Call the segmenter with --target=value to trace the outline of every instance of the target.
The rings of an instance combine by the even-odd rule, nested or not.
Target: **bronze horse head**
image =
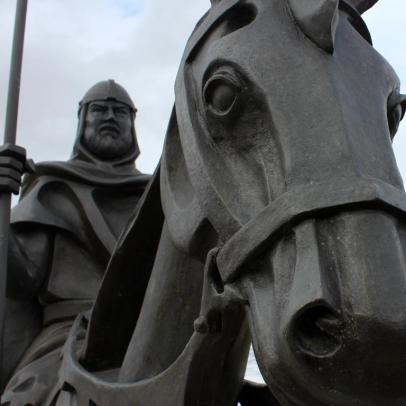
[[[256,357],[265,380],[283,404],[319,405],[385,405],[406,401],[406,387],[403,383],[406,329],[405,261],[404,257],[405,235],[404,211],[406,207],[402,184],[392,151],[391,141],[404,113],[405,99],[399,92],[399,81],[391,67],[371,45],[371,38],[360,13],[374,2],[318,1],[254,1],[217,1],[188,43],[176,84],[176,104],[177,122],[182,153],[165,166],[173,196],[183,196],[182,187],[201,203],[201,210],[216,232],[221,249],[216,261],[223,284],[231,287],[245,300]],[[171,234],[177,238],[181,216],[175,217],[176,209],[168,205],[165,212]],[[179,167],[184,161],[190,180],[179,180]],[[185,216],[187,205],[184,200],[178,210]],[[184,229],[178,242],[179,247],[185,242]]]
[[[188,42],[176,82],[176,101],[168,132],[162,162],[139,213],[123,237],[112,260],[93,315],[86,354],[88,366],[98,344],[122,363],[120,374],[121,390],[132,390],[126,404],[159,404],[150,399],[162,399],[177,405],[231,405],[237,398],[245,366],[250,334],[261,373],[278,402],[283,405],[385,406],[405,403],[406,336],[405,225],[406,199],[392,149],[392,141],[405,110],[405,97],[399,93],[399,80],[391,67],[372,46],[370,34],[360,15],[376,1],[360,0],[213,0],[211,10],[200,22]],[[133,248],[150,240],[145,220],[151,203],[163,228],[153,228],[154,237],[161,237],[155,260],[148,260],[148,278],[140,279],[145,263],[145,253],[131,257]],[[147,285],[144,301],[132,299],[134,290]],[[103,384],[107,395],[120,389]],[[156,203],[158,189],[164,217]],[[119,311],[125,319],[114,320]]]

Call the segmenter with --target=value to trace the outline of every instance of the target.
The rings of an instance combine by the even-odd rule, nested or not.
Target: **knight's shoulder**
[[[21,198],[34,189],[37,189],[51,182],[54,182],[63,179],[58,169],[61,163],[57,162],[40,162],[35,164],[35,171],[32,173],[25,174],[23,178],[22,185]]]

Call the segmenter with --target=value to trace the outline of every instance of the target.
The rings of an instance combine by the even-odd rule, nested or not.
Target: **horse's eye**
[[[388,105],[388,122],[391,138],[393,138],[398,131],[399,125],[403,118],[405,114],[406,108],[406,96],[400,95],[397,91],[395,94],[391,95]]]
[[[230,80],[223,78],[214,78],[205,85],[204,91],[204,98],[206,103],[216,115],[226,115],[232,108],[237,98],[239,90],[238,86]]]

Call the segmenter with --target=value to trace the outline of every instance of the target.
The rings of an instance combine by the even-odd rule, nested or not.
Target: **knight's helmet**
[[[93,101],[102,100],[114,100],[120,102],[129,106],[135,116],[137,110],[127,91],[120,85],[115,82],[114,80],[110,79],[110,80],[98,82],[88,90],[82,99],[79,103],[79,110],[85,105]]]
[[[131,157],[127,156],[126,161],[130,158],[134,160],[138,157],[140,153],[135,130],[134,122],[137,110],[131,98],[126,90],[112,79],[104,81],[98,82],[87,91],[80,102],[79,101],[78,115],[79,120],[77,138],[74,150],[74,156],[78,152],[77,149],[81,149],[82,143],[81,143],[84,130],[86,116],[89,103],[97,101],[113,100],[125,104],[130,108],[132,120],[132,131],[134,142],[134,149],[131,153]]]

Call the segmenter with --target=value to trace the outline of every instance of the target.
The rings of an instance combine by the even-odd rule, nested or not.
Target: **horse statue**
[[[91,316],[84,314],[78,318],[64,349],[58,384],[50,394],[47,405],[210,406],[260,405],[307,406],[373,406],[406,405],[406,283],[405,278],[406,198],[391,143],[406,109],[406,99],[399,91],[399,80],[391,67],[373,47],[370,34],[361,16],[377,0],[213,0],[210,11],[201,19],[186,46],[175,85],[176,98],[160,165],[144,196],[137,215],[132,218],[116,247]],[[244,384],[244,374],[251,341],[266,387]]]

